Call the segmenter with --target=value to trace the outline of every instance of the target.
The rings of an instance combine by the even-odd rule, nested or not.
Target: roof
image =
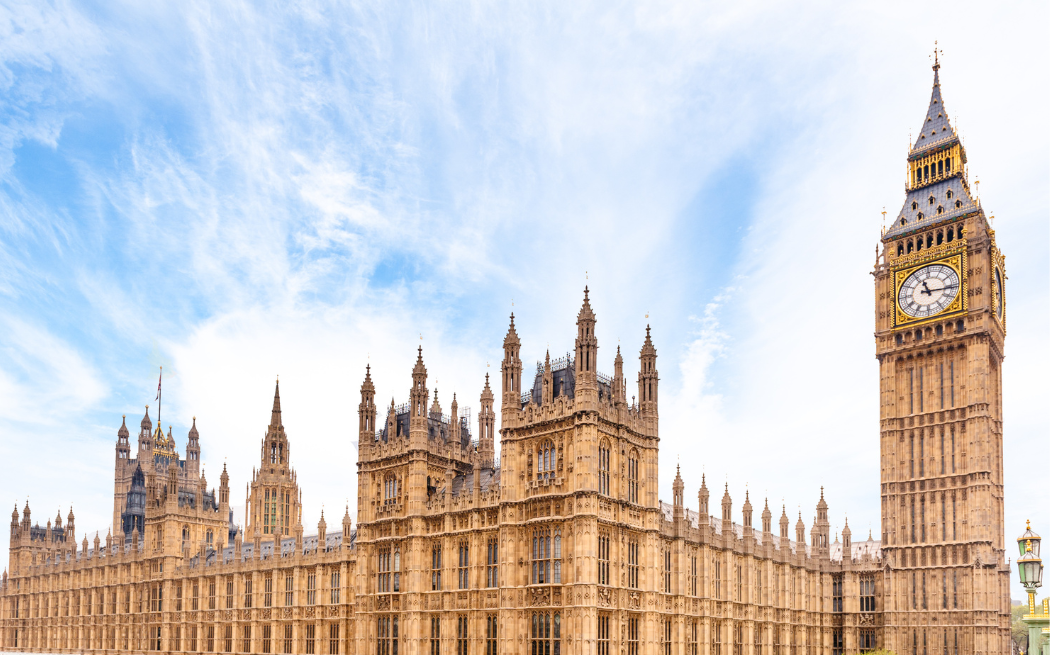
[[[872,539],[869,535],[868,541],[856,542],[851,543],[851,555],[853,560],[860,560],[866,557],[876,561],[881,559],[881,541]],[[843,557],[843,543],[836,541],[829,547],[829,556],[832,561],[842,561]]]
[[[980,205],[971,197],[968,187],[960,174],[909,192],[897,217],[884,236],[885,240],[898,236],[980,210]],[[938,214],[938,208],[942,208],[942,212]]]
[[[947,111],[942,100],[939,78],[939,63],[934,63],[934,78],[929,107],[921,129],[912,148],[912,155],[914,156],[934,146],[939,145],[953,138],[958,139],[957,135],[948,118]]]

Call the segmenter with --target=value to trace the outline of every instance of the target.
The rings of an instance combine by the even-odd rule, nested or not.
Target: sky
[[[214,3],[57,2],[0,1],[0,495],[42,522],[73,505],[79,534],[110,529],[115,436],[125,413],[133,435],[147,404],[154,419],[158,366],[165,367],[162,419],[185,453],[186,434],[195,416],[210,483],[228,466],[234,505],[242,508],[279,375],[284,420],[301,489],[308,533],[325,507],[335,517],[355,503],[358,388],[369,363],[380,403],[406,401],[418,345],[446,411],[453,395],[476,414],[485,373],[497,374],[510,312],[514,311],[525,364],[571,350],[585,284],[598,319],[599,369],[610,373],[617,345],[632,380],[647,323],[660,356],[660,497],[667,499],[679,463],[693,509],[702,474],[715,493],[727,484],[737,515],[745,493],[811,525],[822,486],[836,532],[848,518],[856,540],[879,526],[878,402],[872,270],[885,209],[892,220],[903,202],[908,136],[922,124],[930,97],[934,43],[941,49],[943,98],[969,154],[969,170],[1007,260],[1007,340],[1004,376],[1006,539],[1011,544],[1029,517],[1037,531],[1050,532],[1045,466],[1050,452],[1046,415],[1050,281],[1047,7],[1045,3],[802,2]]]

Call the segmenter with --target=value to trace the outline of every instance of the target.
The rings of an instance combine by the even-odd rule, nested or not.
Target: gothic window
[[[436,616],[433,616],[430,621],[430,655],[441,655],[440,644],[440,618]]]
[[[271,446],[270,463],[272,464],[276,464],[278,459],[277,452],[277,446],[276,442],[271,442]]]
[[[928,204],[933,205],[935,201],[934,197],[931,195],[928,200]]]
[[[875,612],[875,578],[873,574],[862,574],[860,577],[860,612]]]
[[[962,204],[962,202],[961,200],[957,200],[955,204],[956,209],[957,208],[961,208]]]
[[[377,619],[377,655],[398,655],[399,651],[399,622],[397,616],[382,616]],[[307,626],[308,630],[314,626]]]
[[[561,528],[537,528],[533,530],[531,584],[561,584]]]
[[[951,189],[947,190],[946,195],[947,199],[951,199],[953,197],[953,193]],[[949,160],[948,169],[949,171],[950,169],[950,158]]]
[[[468,645],[468,621],[467,616],[463,615],[457,616],[457,630],[456,655],[467,655]]]
[[[497,655],[498,623],[498,616],[493,614],[486,617],[485,655]]]
[[[386,593],[390,592],[391,588],[392,553],[390,548],[385,548],[378,551],[378,566],[377,593]]]
[[[184,526],[182,530],[182,550],[185,551],[189,549],[190,534],[188,526]]]
[[[264,580],[264,592],[263,607],[271,607],[272,605],[273,580],[272,575],[268,575]]]
[[[611,655],[610,644],[610,615],[602,613],[598,615],[597,638],[597,655]]]
[[[637,450],[632,450],[628,458],[628,501],[634,503],[638,503],[638,468],[639,460]]]
[[[208,530],[206,533],[206,542],[208,546],[212,546],[213,542],[213,534],[212,530]]]
[[[599,494],[610,495],[610,446],[608,440],[602,440],[599,446],[598,460],[599,476]]]
[[[551,440],[546,440],[539,448],[537,452],[537,458],[536,469],[538,478],[551,478],[555,477],[555,473],[557,461],[557,455],[556,448]]]
[[[603,585],[610,585],[610,537],[608,532],[603,531],[599,533],[598,542],[598,584]]]
[[[923,168],[923,175],[924,179],[928,179],[930,175],[929,165],[925,165]]]
[[[924,217],[923,213],[921,212],[920,211],[917,215],[917,219],[921,221]]]
[[[305,652],[308,655],[313,655],[315,652],[316,625],[312,624],[308,624],[305,626],[305,634],[304,638],[305,644]],[[380,646],[380,653],[382,647]]]
[[[672,562],[672,556],[670,550],[666,550],[664,553],[664,581],[665,593],[671,593],[671,584],[672,578],[671,574]]]
[[[396,503],[399,495],[399,479],[395,476],[390,476],[385,479],[383,489],[383,498],[384,504],[389,504]]]
[[[918,206],[918,203],[914,201],[913,201],[911,206],[912,210],[916,210]]]
[[[253,580],[249,578],[244,581],[244,608],[252,608],[253,592]]]
[[[538,612],[532,614],[531,639],[531,653],[544,655],[560,653],[561,621],[560,612],[550,613]]]
[[[942,175],[944,172],[944,161],[940,160],[937,165],[938,171],[938,175]]]
[[[663,640],[663,649],[664,655],[671,655],[672,647],[672,623],[670,618],[666,618],[664,621]]]
[[[331,573],[330,582],[330,600],[331,604],[340,604],[341,572],[337,570]],[[396,590],[400,583],[395,583],[395,590]]]
[[[843,610],[843,574],[837,573],[832,575],[832,611],[836,613],[841,613]]]
[[[288,574],[285,578],[285,606],[289,607],[293,605],[293,576]]]
[[[629,588],[638,588],[638,564],[639,546],[637,540],[632,539],[628,541],[628,563],[627,561],[628,585]]]
[[[460,543],[458,550],[458,581],[460,589],[469,589],[469,546],[465,543]]]
[[[697,581],[698,577],[697,562],[697,557],[693,554],[690,558],[690,574],[688,583],[689,583],[690,593],[693,597],[697,596]]]
[[[937,214],[942,214],[944,210],[943,206],[938,205],[940,206],[937,207]]]
[[[440,546],[435,546],[432,550],[432,563],[431,567],[432,589],[434,591],[440,591],[442,588],[441,580],[442,560],[442,550]]]
[[[630,616],[627,621],[627,651],[628,655],[638,655],[639,651],[639,625],[640,619],[636,616]]]
[[[713,597],[716,599],[721,599],[721,562],[716,558],[713,563],[714,573],[714,586]]]
[[[897,255],[901,257],[904,253],[904,247],[903,243],[898,242],[897,247]],[[902,224],[904,224],[903,219],[902,220]]]
[[[491,588],[498,586],[498,541],[495,539],[489,539],[487,544],[486,563],[486,586]]]

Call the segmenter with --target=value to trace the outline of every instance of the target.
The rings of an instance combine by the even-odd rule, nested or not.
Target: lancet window
[[[554,478],[555,474],[557,462],[557,450],[552,441],[548,440],[541,444],[537,452],[537,461],[536,465],[537,473],[537,478]]]

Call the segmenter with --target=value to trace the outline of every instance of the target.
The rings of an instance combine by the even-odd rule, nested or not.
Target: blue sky
[[[822,484],[838,530],[848,512],[855,536],[878,526],[877,370],[874,357],[871,270],[884,206],[892,217],[903,200],[906,147],[929,102],[933,40],[942,46],[944,102],[960,128],[1009,268],[1006,404],[1007,538],[1021,532],[1024,518],[1048,525],[1046,486],[1025,477],[1027,462],[1048,460],[1046,327],[1050,297],[1048,207],[1046,4],[998,6],[897,3],[423,3],[325,4],[12,2],[0,6],[0,404],[1,499],[30,503],[40,521],[74,502],[79,528],[106,532],[111,511],[112,448],[122,413],[134,427],[153,398],[158,365],[166,369],[164,419],[183,445],[193,415],[200,430],[206,472],[214,483],[225,460],[239,506],[266,425],[274,377],[281,374],[284,414],[310,524],[354,498],[357,387],[370,361],[380,399],[405,400],[417,344],[422,343],[432,388],[475,409],[486,371],[495,371],[510,310],[515,311],[526,362],[571,349],[583,285],[590,285],[605,371],[620,344],[632,376],[646,323],[652,323],[661,374],[661,495],[668,499],[674,464],[680,460],[692,507],[702,471],[741,505],[745,490],[810,522]],[[834,289],[836,310],[814,311],[805,299],[812,287]]]

